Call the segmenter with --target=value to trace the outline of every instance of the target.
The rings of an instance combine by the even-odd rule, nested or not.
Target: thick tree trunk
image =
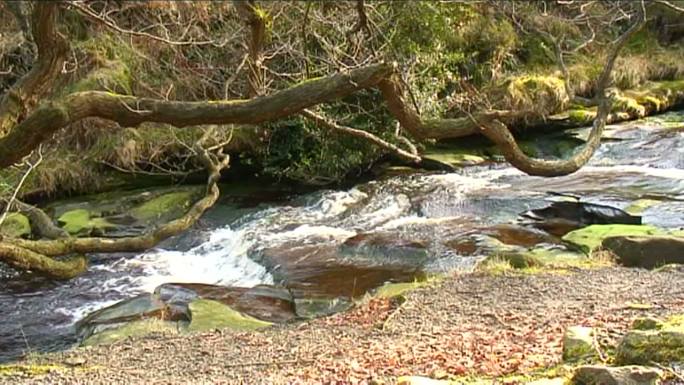
[[[11,88],[5,94],[0,101],[0,135],[7,134],[23,118],[28,115],[31,110],[41,98],[51,91],[54,81],[62,70],[64,61],[69,47],[67,41],[57,30],[57,17],[60,5],[56,2],[36,2],[31,19],[32,36],[37,48],[37,54],[36,61],[32,69]]]

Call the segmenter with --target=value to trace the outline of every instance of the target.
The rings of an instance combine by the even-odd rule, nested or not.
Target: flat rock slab
[[[612,367],[600,366],[581,366],[576,369],[573,377],[571,383],[575,385],[656,385],[661,376],[660,370],[651,367],[635,366]]]
[[[671,236],[617,236],[604,239],[602,243],[603,248],[609,250],[616,256],[619,263],[625,266],[632,267],[641,267],[650,269],[668,264],[684,264],[684,238]]]

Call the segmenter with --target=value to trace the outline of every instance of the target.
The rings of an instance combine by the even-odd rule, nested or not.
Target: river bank
[[[279,326],[256,332],[215,331],[192,335],[156,334],[140,339],[126,340],[110,346],[83,348],[59,354],[33,357],[17,366],[2,368],[1,384],[87,384],[138,383],[200,384],[219,383],[270,384],[301,383],[396,383],[399,376],[416,375],[474,383],[476,379],[485,383],[525,383],[534,379],[568,375],[569,371],[562,368],[562,339],[565,329],[574,325],[590,326],[597,330],[603,350],[618,341],[635,318],[648,316],[662,318],[684,312],[684,299],[677,284],[684,278],[683,270],[650,271],[617,267],[583,270],[571,269],[534,275],[521,273],[493,274],[483,272],[455,275],[403,294],[402,302],[385,298],[370,299],[349,312],[292,326]]]

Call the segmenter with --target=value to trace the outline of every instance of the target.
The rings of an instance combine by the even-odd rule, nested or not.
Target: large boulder
[[[93,344],[110,343],[133,335],[138,336],[160,330],[172,329],[177,331],[194,330],[202,330],[225,327],[234,328],[240,330],[267,326],[273,323],[285,323],[299,318],[295,309],[295,303],[288,290],[276,286],[260,285],[252,288],[228,287],[200,284],[165,284],[156,288],[154,292],[140,295],[120,302],[92,313],[77,323],[76,330],[83,344]],[[324,313],[326,309],[308,311],[315,314]],[[340,304],[327,312],[340,308]]]
[[[155,295],[171,308],[187,314],[189,310],[188,304],[196,299],[207,299],[216,301],[228,306],[237,311],[268,322],[281,323],[292,321],[296,318],[293,298],[288,290],[281,287],[265,285],[259,285],[251,288],[235,287],[228,287],[204,284],[195,284],[179,283],[177,284],[163,284],[155,289]]]
[[[587,366],[581,366],[576,369],[570,383],[576,385],[656,385],[661,377],[661,372],[657,369],[649,367],[636,366],[610,367],[589,365]]]
[[[594,344],[594,332],[592,328],[580,326],[572,326],[567,329],[563,338],[563,360],[567,362],[574,362],[594,359],[599,356]]]
[[[616,236],[604,239],[602,243],[603,248],[611,251],[616,257],[618,262],[624,266],[650,268],[649,269],[668,264],[684,264],[684,238],[671,236]]]
[[[562,237],[563,240],[577,246],[585,252],[590,252],[602,245],[603,240],[607,238],[619,236],[642,236],[667,235],[667,231],[653,226],[645,225],[633,225],[616,224],[612,225],[591,225],[571,232]]]

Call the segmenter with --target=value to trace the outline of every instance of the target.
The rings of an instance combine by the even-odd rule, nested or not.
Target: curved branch
[[[506,160],[520,170],[531,175],[550,177],[568,175],[578,170],[588,162],[600,145],[601,137],[606,124],[608,116],[612,107],[612,100],[606,96],[605,91],[609,84],[614,64],[621,50],[629,39],[635,33],[645,24],[646,20],[643,0],[637,7],[637,20],[618,38],[611,51],[599,79],[597,89],[597,95],[599,103],[597,114],[587,141],[581,149],[569,159],[557,160],[546,160],[530,158],[521,151],[509,129],[504,124],[497,120],[487,123],[479,123],[482,129],[482,133],[495,143],[501,150]]]
[[[587,141],[579,152],[568,159],[558,160],[545,160],[529,157],[521,150],[509,129],[500,120],[494,120],[488,123],[478,123],[484,135],[498,146],[506,160],[513,166],[530,175],[549,177],[568,175],[578,170],[589,161],[600,145],[602,135],[612,104],[611,100],[604,98],[599,106],[597,115]]]
[[[31,227],[32,233],[37,236],[52,239],[65,238],[69,236],[68,232],[54,224],[51,217],[39,208],[28,204],[18,200],[14,200],[14,204],[19,212],[20,212],[28,217]]]
[[[187,230],[218,200],[220,193],[217,183],[224,168],[228,167],[229,157],[223,154],[220,149],[215,153],[210,153],[203,145],[210,134],[212,130],[208,130],[198,142],[195,147],[196,152],[206,167],[208,173],[206,195],[195,203],[182,217],[162,225],[147,233],[140,236],[113,239],[96,237],[88,238],[67,238],[35,241],[16,238],[4,239],[0,244],[0,259],[13,267],[24,270],[28,270],[57,279],[70,279],[86,270],[87,265],[85,257],[79,257],[64,261],[56,261],[50,257],[75,253],[79,254],[105,252],[138,252],[147,250],[153,247],[163,240]]]
[[[0,100],[0,135],[8,132],[33,108],[40,98],[50,91],[54,81],[62,71],[65,58],[69,48],[67,40],[57,31],[57,18],[60,5],[56,2],[36,2],[31,17],[31,30],[37,49],[37,59],[31,70],[11,87]]]
[[[28,270],[38,274],[47,276],[51,278],[64,280],[76,277],[82,273],[87,269],[87,259],[82,256],[74,257],[66,260],[60,261],[21,247],[4,242],[0,242],[0,259],[12,267],[24,271]]]
[[[0,167],[10,166],[28,154],[43,141],[51,137],[55,132],[71,123],[90,117],[97,117],[113,121],[125,126],[135,126],[145,122],[165,123],[178,127],[205,124],[254,124],[270,121],[296,113],[305,108],[346,96],[356,91],[375,86],[394,71],[394,66],[383,63],[378,64],[307,81],[270,95],[247,100],[193,102],[169,101],[121,95],[106,92],[90,91],[71,94],[60,101],[55,101],[44,104],[18,125],[6,136],[0,139]]]

